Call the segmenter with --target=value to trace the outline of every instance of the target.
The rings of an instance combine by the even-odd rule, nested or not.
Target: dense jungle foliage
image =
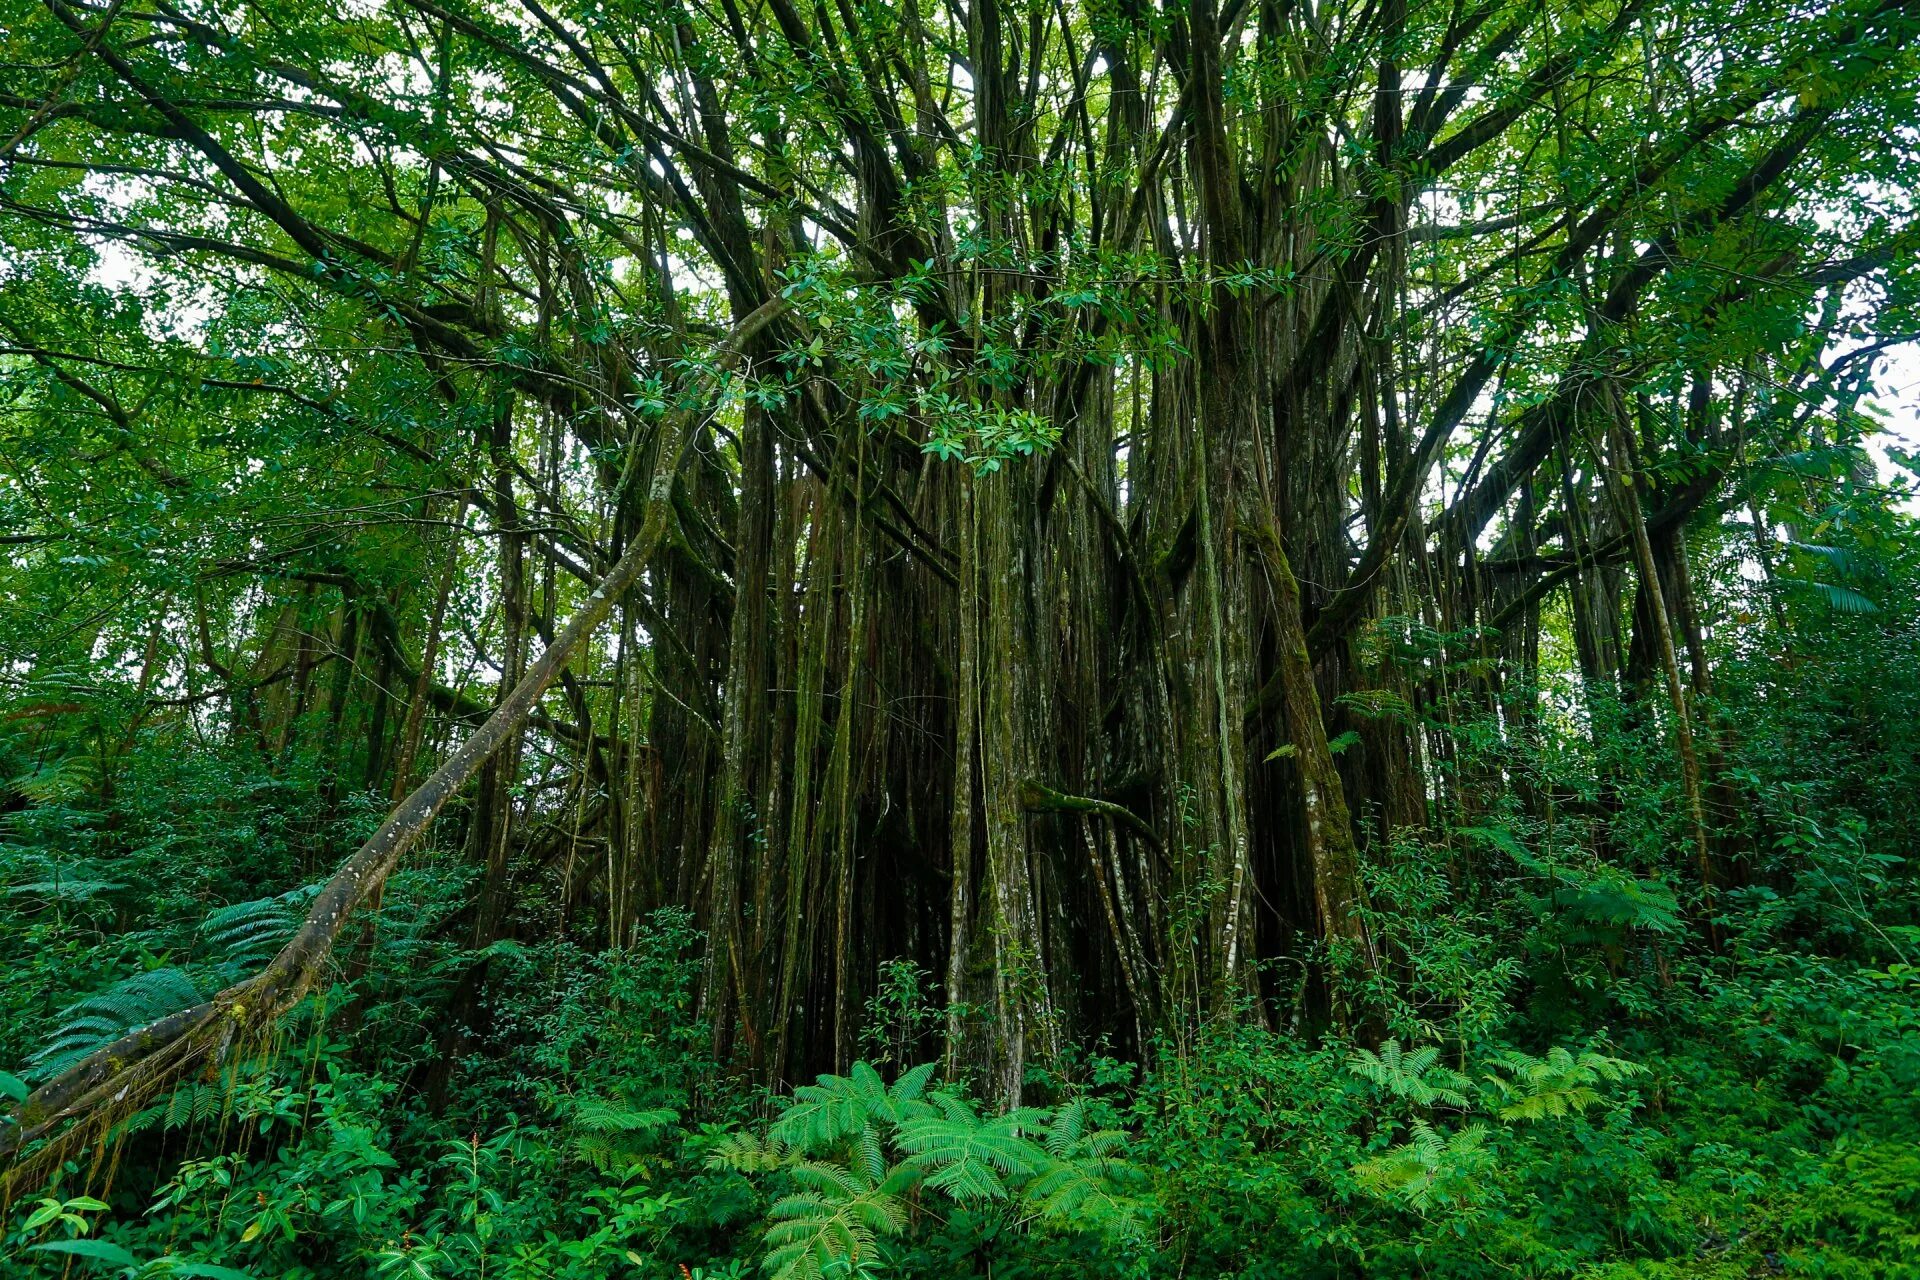
[[[0,1274],[42,1280],[1078,1277],[1920,1278],[1920,465],[1899,391],[1920,334],[1920,3],[1868,0],[0,0]]]

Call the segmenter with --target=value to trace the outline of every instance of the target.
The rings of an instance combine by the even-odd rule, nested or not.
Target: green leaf
[[[251,1273],[233,1268],[209,1263],[179,1259],[170,1255],[156,1260],[148,1265],[155,1274],[170,1277],[191,1277],[197,1280],[255,1280]]]
[[[1807,584],[1824,603],[1835,612],[1851,615],[1866,615],[1880,612],[1879,607],[1870,599],[1858,591],[1838,585],[1817,581],[1808,581]]]
[[[42,1243],[30,1247],[30,1252],[59,1253],[107,1263],[121,1267],[136,1268],[141,1265],[138,1258],[123,1247],[105,1240],[76,1239]]]

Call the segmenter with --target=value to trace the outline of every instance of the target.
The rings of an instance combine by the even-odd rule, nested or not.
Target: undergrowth
[[[321,995],[300,1006],[275,1044],[239,1054],[121,1119],[108,1141],[70,1153],[51,1186],[7,1205],[1,1249],[9,1276],[326,1278],[849,1277],[1652,1277],[1899,1280],[1920,1275],[1920,947],[1903,801],[1916,779],[1901,696],[1876,689],[1872,656],[1839,645],[1791,703],[1743,695],[1768,655],[1725,666],[1723,727],[1746,804],[1725,826],[1749,853],[1716,898],[1718,948],[1700,936],[1701,898],[1685,889],[1670,772],[1638,751],[1626,712],[1606,708],[1480,762],[1557,799],[1543,819],[1504,799],[1367,853],[1370,930],[1388,963],[1333,1004],[1375,1011],[1351,1031],[1266,1002],[1164,1035],[1131,1061],[1100,1045],[1077,1045],[1029,1072],[1023,1107],[1003,1110],[915,1053],[943,1020],[931,978],[903,961],[888,967],[866,1012],[863,1061],[794,1088],[760,1093],[712,1056],[697,1006],[702,941],[684,912],[655,913],[628,947],[609,953],[572,940],[563,915],[477,953],[459,943],[472,876],[458,850],[429,849],[395,879]],[[324,759],[257,760],[212,746],[151,742],[125,755],[109,790],[80,763],[29,759],[0,738],[14,802],[0,847],[0,1057],[17,1065],[0,1086],[15,1097],[94,1045],[247,973],[285,939],[332,854],[363,836],[379,805],[328,784]],[[1581,806],[1604,776],[1610,803]]]

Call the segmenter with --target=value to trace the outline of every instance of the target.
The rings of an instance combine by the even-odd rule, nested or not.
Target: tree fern
[[[1023,1195],[1037,1217],[1056,1225],[1066,1225],[1085,1230],[1103,1230],[1132,1222],[1134,1204],[1120,1193],[1116,1175],[1132,1168],[1121,1161],[1078,1159],[1052,1162],[1025,1187]]]
[[[771,1127],[770,1136],[776,1141],[798,1152],[818,1152],[858,1132],[876,1117],[886,1115],[889,1100],[884,1083],[870,1065],[858,1061],[846,1077],[829,1074],[820,1075],[815,1084],[796,1087],[793,1101]]]
[[[304,917],[306,904],[318,893],[319,885],[300,886],[282,894],[229,905],[212,911],[201,926],[202,936],[220,953],[222,964],[241,970],[252,970],[272,957],[295,931]]]
[[[1084,1228],[1107,1227],[1132,1220],[1132,1206],[1120,1193],[1118,1183],[1135,1171],[1122,1157],[1127,1137],[1119,1131],[1090,1129],[1089,1104],[1082,1098],[1067,1102],[1054,1110],[1043,1144],[1049,1163],[1023,1188],[1025,1198],[1041,1218],[1057,1224],[1071,1224]]]
[[[1543,1059],[1513,1049],[1497,1057],[1492,1064],[1498,1073],[1485,1076],[1498,1103],[1496,1114],[1505,1121],[1522,1121],[1561,1117],[1583,1111],[1601,1101],[1598,1085],[1620,1081],[1645,1072],[1642,1065],[1586,1050],[1577,1055],[1562,1047],[1553,1047]]]
[[[1677,899],[1671,887],[1657,880],[1636,878],[1610,867],[1589,880],[1557,890],[1553,899],[1554,908],[1568,925],[1585,934],[1638,928],[1652,933],[1671,934],[1683,929]]]
[[[1656,879],[1639,879],[1612,867],[1602,866],[1586,869],[1564,863],[1550,863],[1531,854],[1510,831],[1495,827],[1461,827],[1455,833],[1486,842],[1506,854],[1525,869],[1555,883],[1549,895],[1529,899],[1536,912],[1556,917],[1564,927],[1571,927],[1575,940],[1589,940],[1624,929],[1640,929],[1665,935],[1682,929],[1678,903],[1671,887]]]
[[[1021,1108],[984,1120],[957,1099],[937,1094],[943,1115],[910,1121],[899,1128],[894,1141],[907,1156],[904,1165],[922,1175],[926,1183],[958,1202],[1007,1199],[1010,1181],[1022,1182],[1047,1168],[1052,1161],[1045,1148],[1024,1135],[1045,1122],[1045,1113],[1032,1108]]]
[[[1439,1064],[1440,1049],[1436,1046],[1422,1046],[1403,1051],[1396,1039],[1388,1039],[1377,1052],[1361,1048],[1346,1061],[1349,1071],[1386,1090],[1394,1096],[1426,1108],[1440,1102],[1463,1110],[1470,1105],[1464,1090],[1470,1083],[1466,1076]]]
[[[707,1168],[718,1170],[729,1170],[744,1174],[764,1174],[794,1163],[790,1152],[782,1144],[747,1131],[725,1134],[711,1145],[706,1160]]]
[[[900,1234],[908,1220],[901,1193],[911,1185],[912,1177],[902,1169],[875,1181],[865,1169],[808,1161],[789,1170],[797,1190],[775,1202],[768,1214],[772,1221],[764,1237],[769,1251],[764,1265],[775,1280],[821,1280],[825,1277],[869,1276],[880,1263],[879,1239]]]
[[[848,1076],[820,1075],[815,1084],[797,1087],[791,1104],[770,1129],[770,1138],[796,1152],[815,1155],[867,1131],[876,1136],[910,1119],[930,1114],[933,1109],[925,1097],[935,1066],[928,1063],[902,1074],[890,1089],[871,1065],[856,1061]]]
[[[1118,1130],[1091,1128],[1090,1104],[1086,1098],[1076,1098],[1055,1109],[1046,1127],[1044,1145],[1048,1154],[1056,1160],[1095,1159],[1116,1159],[1126,1144],[1128,1135]]]
[[[93,756],[83,753],[76,753],[44,761],[28,771],[9,780],[6,786],[37,805],[73,803],[97,790],[99,769],[98,762]]]
[[[619,1172],[632,1167],[642,1157],[639,1140],[678,1122],[678,1112],[669,1108],[639,1108],[619,1100],[587,1095],[567,1100],[563,1107],[573,1127],[573,1147],[578,1156],[601,1173]]]
[[[70,878],[57,878],[10,885],[2,891],[7,897],[32,898],[73,902],[84,901],[97,896],[125,889],[126,884],[102,879]]]
[[[1487,1129],[1480,1124],[1447,1135],[1422,1121],[1413,1122],[1410,1140],[1352,1168],[1363,1189],[1380,1198],[1400,1200],[1414,1209],[1470,1203],[1485,1194],[1480,1176],[1492,1167],[1492,1153],[1486,1149]]]
[[[866,1274],[877,1263],[881,1240],[901,1230],[900,1198],[914,1188],[960,1205],[1020,1205],[1020,1217],[1083,1230],[1132,1221],[1131,1207],[1118,1186],[1130,1168],[1121,1157],[1124,1135],[1094,1128],[1085,1101],[1070,1102],[1053,1111],[1028,1107],[986,1117],[954,1091],[932,1088],[934,1066],[915,1067],[887,1086],[869,1064],[856,1063],[845,1077],[828,1075],[795,1091],[795,1099],[762,1140],[745,1133],[724,1136],[710,1147],[707,1166],[750,1174],[786,1173],[795,1189],[775,1202],[765,1236],[767,1267],[779,1280]]]
[[[28,1060],[33,1072],[43,1078],[54,1076],[96,1049],[131,1031],[207,999],[195,981],[182,968],[166,967],[137,974],[65,1008],[59,1016],[60,1024],[49,1041]]]

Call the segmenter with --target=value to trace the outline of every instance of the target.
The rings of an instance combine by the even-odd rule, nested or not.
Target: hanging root
[[[79,1138],[101,1131],[186,1076],[200,1062],[224,1060],[233,1044],[266,1035],[277,1019],[317,985],[332,948],[355,909],[369,898],[423,832],[445,802],[524,717],[514,713],[533,701],[523,681],[499,710],[443,767],[390,814],[377,833],[322,887],[301,927],[263,971],[207,1000],[138,1029],[97,1050],[28,1095],[10,1125],[0,1131],[0,1158],[17,1155],[23,1148],[68,1124],[64,1135]],[[3,1188],[8,1195],[35,1185],[66,1142],[58,1142],[9,1170]]]
[[[74,1119],[53,1141],[13,1165],[0,1180],[0,1201],[36,1187],[65,1156],[94,1136],[103,1136],[113,1125],[183,1079],[203,1060],[221,1060],[236,1039],[271,1026],[274,1017],[292,1004],[248,1003],[261,981],[256,978],[228,989],[212,1000],[178,1012],[112,1042],[34,1092],[21,1107],[14,1124],[0,1131],[0,1158],[10,1157]]]

